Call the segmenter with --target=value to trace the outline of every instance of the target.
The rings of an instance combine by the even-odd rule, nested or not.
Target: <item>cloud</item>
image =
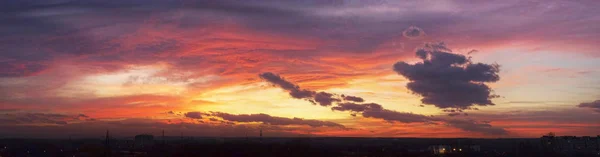
[[[468,109],[472,106],[477,105],[483,106],[494,105],[490,99],[498,96],[491,93],[492,89],[484,83],[489,82],[495,82],[499,80],[499,65],[495,64],[472,63],[466,56],[452,53],[450,49],[443,43],[428,43],[422,48],[416,51],[416,55],[423,61],[414,64],[410,64],[402,61],[394,64],[393,67],[394,71],[410,80],[406,87],[411,91],[423,97],[421,100],[423,104],[430,104],[440,108],[447,108]]]
[[[204,113],[200,112],[188,112],[183,115],[186,117],[196,119],[200,119],[204,118],[201,116],[205,115]]]
[[[452,116],[450,117],[461,115],[460,113],[449,113],[448,116]],[[466,114],[466,113],[465,112],[465,114]]]
[[[313,100],[322,106],[328,106],[332,105],[333,102],[338,102],[342,100],[333,97],[334,95],[330,93],[323,92],[319,92],[315,94]]]
[[[266,72],[266,73],[259,74],[259,77],[274,85],[279,87],[289,92],[290,96],[300,99],[313,97],[312,96],[316,93],[314,91],[304,90],[300,89],[300,87],[286,80],[280,76],[276,74],[270,72]]]
[[[259,75],[260,77],[274,85],[288,91],[292,97],[300,99],[304,98],[309,100],[311,102],[316,102],[323,106],[330,106],[334,102],[338,103],[330,109],[334,111],[350,111],[352,116],[360,114],[364,117],[382,119],[391,122],[411,123],[416,122],[429,122],[433,120],[431,117],[417,114],[395,111],[384,109],[381,105],[374,103],[365,103],[359,104],[353,102],[360,101],[365,101],[361,98],[353,96],[342,95],[341,99],[332,97],[338,95],[324,92],[318,92],[302,89],[297,85],[284,79],[279,75],[268,72]],[[304,97],[298,97],[293,95],[298,91],[306,91],[310,93],[319,93]],[[347,102],[342,102],[343,100]]]
[[[385,120],[391,122],[395,122],[410,123],[419,122],[423,123],[435,121],[437,120],[431,117],[419,114],[410,113],[406,112],[401,112],[390,110],[384,109],[380,109],[382,110],[367,110],[361,113],[363,117],[372,118],[376,118]]]
[[[360,97],[355,96],[343,95],[342,94],[342,98],[347,101],[360,102],[364,102],[364,99]]]
[[[394,111],[385,109],[380,105],[375,103],[368,103],[360,104],[349,102],[344,103],[340,103],[335,106],[331,108],[332,110],[343,111],[348,111],[352,112],[352,116],[355,116],[360,113],[364,117],[369,118],[373,118],[385,120],[391,122],[411,123],[416,122],[426,122],[437,121],[434,118],[418,114],[403,112]]]
[[[365,100],[361,98],[358,99],[351,96],[341,95],[342,100],[332,101],[336,104],[330,109],[333,111],[345,111],[350,112],[352,116],[362,115],[362,117],[380,119],[390,122],[409,123],[417,123],[436,124],[439,122],[444,123],[452,127],[458,128],[465,131],[474,132],[480,132],[486,134],[506,134],[506,132],[503,128],[493,127],[487,123],[478,123],[473,121],[457,120],[451,120],[407,112],[402,112],[386,109],[379,104],[375,103],[357,103],[356,101]],[[268,78],[262,78],[283,89],[289,92],[296,90],[301,90],[301,88],[293,83],[284,79],[278,75],[271,73],[264,73],[259,76]],[[450,112],[461,112],[463,109],[446,109]],[[353,100],[346,100],[349,96]],[[454,114],[449,115],[454,117]],[[315,93],[314,91],[310,91]]]
[[[232,75],[221,77],[230,79],[229,85],[253,76],[260,71],[284,72],[296,76],[300,74],[321,76],[325,74],[337,76],[333,82],[321,83],[329,85],[344,79],[358,71],[391,63],[390,59],[404,57],[407,53],[401,53],[414,46],[406,35],[423,35],[422,30],[428,30],[427,37],[449,41],[458,48],[477,46],[496,47],[530,40],[532,45],[573,48],[577,52],[591,49],[596,57],[599,30],[594,20],[578,20],[582,17],[591,18],[599,12],[590,1],[558,1],[543,5],[526,1],[515,1],[491,3],[482,8],[480,2],[456,1],[451,5],[440,7],[433,2],[395,3],[391,2],[379,3],[364,2],[350,3],[305,3],[298,1],[290,1],[275,3],[248,1],[241,2],[221,1],[185,1],[186,5],[157,1],[73,1],[51,4],[44,0],[29,0],[24,1],[0,1],[0,9],[4,14],[0,32],[0,78],[0,96],[6,99],[21,98],[26,101],[38,101],[27,105],[12,105],[18,108],[70,108],[104,110],[107,115],[120,118],[130,116],[130,113],[113,112],[117,106],[121,112],[125,103],[115,102],[96,103],[92,108],[85,105],[68,105],[68,99],[48,103],[36,93],[44,93],[43,96],[66,95],[80,91],[81,86],[73,87],[73,83],[100,73],[159,63],[170,68],[161,72],[166,78],[197,79],[203,74]],[[332,106],[352,100],[324,94],[316,101],[316,93],[309,90],[294,90],[289,95],[305,98],[319,105]],[[398,42],[408,46],[401,51],[388,51],[390,42]],[[77,74],[49,78],[46,74],[55,74],[54,70]],[[85,71],[81,73],[71,68],[57,69],[64,64],[73,64]],[[360,75],[372,73],[372,70],[363,70]],[[420,26],[416,32],[410,25]],[[399,16],[385,16],[391,12]],[[509,16],[495,16],[502,12]],[[46,91],[46,87],[60,90]],[[126,8],[144,8],[139,10],[132,10]],[[508,19],[514,22],[500,22]],[[410,28],[400,34],[403,28]],[[323,80],[322,76],[313,80]]]
[[[213,112],[209,115],[222,118],[224,120],[238,122],[260,122],[265,124],[276,125],[307,125],[313,127],[333,127],[346,128],[342,125],[337,123],[325,121],[316,120],[312,120],[299,118],[290,118],[271,116],[263,113],[257,114],[240,114],[236,115],[227,113],[219,112]]]
[[[426,116],[416,114],[393,111],[385,109],[380,105],[375,103],[370,103],[360,104],[349,102],[340,102],[348,98],[352,101],[365,101],[361,98],[352,96],[345,96],[347,95],[340,96],[344,99],[335,98],[336,94],[306,90],[302,89],[297,85],[284,79],[284,78],[276,74],[269,72],[259,74],[259,77],[278,87],[279,87],[289,92],[292,97],[300,99],[306,99],[313,103],[318,103],[322,106],[330,106],[334,101],[338,104],[330,109],[332,110],[343,111],[350,111],[352,116],[356,116],[357,112],[368,118],[375,118],[382,119],[388,121],[393,121],[405,123],[420,122],[426,122],[432,120]],[[293,93],[302,93],[298,91],[307,91],[304,93],[311,93],[311,94],[299,96]]]
[[[317,103],[322,106],[331,106],[333,102],[339,102],[341,99],[333,97],[336,95],[330,93],[324,92],[319,92],[303,89],[302,89],[297,85],[286,80],[280,76],[276,74],[269,72],[259,74],[259,77],[268,82],[287,91],[293,98],[304,99],[312,103],[317,104]]]
[[[163,130],[167,136],[178,136],[183,133],[186,136],[207,136],[218,137],[218,136],[229,137],[259,136],[260,129],[254,125],[233,125],[217,123],[202,123],[180,122],[166,123],[165,119],[148,119],[130,118],[124,119],[105,121],[106,120],[84,121],[76,123],[70,123],[59,125],[19,125],[0,123],[0,137],[21,138],[65,138],[69,137],[78,138],[92,138],[104,135],[106,130],[110,130],[111,136],[120,137],[129,137],[144,133],[159,135]],[[264,136],[295,137],[302,133],[297,133],[298,129],[306,129],[304,128],[289,128],[267,125],[269,126],[261,126]],[[315,128],[319,130],[327,128]]]
[[[581,103],[577,106],[579,107],[584,108],[589,108],[593,109],[598,112],[600,112],[600,100],[596,100],[596,101],[585,103]]]
[[[473,118],[490,120],[498,122],[502,121],[521,122],[551,122],[556,125],[563,124],[600,124],[600,115],[590,111],[584,108],[566,108],[564,109],[551,109],[553,110],[545,109],[514,110],[502,111],[497,111],[493,113],[478,112],[470,113],[469,116]]]
[[[425,33],[421,28],[414,26],[410,26],[402,32],[403,36],[409,38],[409,39],[413,39],[421,37],[425,35]]]
[[[49,124],[64,125],[70,122],[77,122],[90,119],[87,115],[81,114],[72,115],[52,113],[32,113],[24,112],[26,113],[18,112],[8,113],[0,114],[0,124],[15,124],[28,125],[45,124]]]
[[[447,120],[446,123],[448,125],[465,131],[472,132],[477,132],[486,134],[491,135],[504,135],[508,134],[508,131],[502,128],[496,127],[494,127],[488,123],[483,122],[479,122],[472,120],[465,120],[454,119],[450,120]]]
[[[361,112],[369,110],[381,110],[384,108],[380,105],[375,103],[368,103],[360,104],[349,102],[345,102],[347,103],[340,103],[330,109],[340,111],[342,111]]]
[[[48,68],[45,64],[39,63],[16,62],[8,63],[10,62],[8,62],[0,62],[0,77],[22,77],[35,75],[47,69]]]

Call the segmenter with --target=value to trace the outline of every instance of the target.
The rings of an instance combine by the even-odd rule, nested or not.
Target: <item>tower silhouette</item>
[[[110,143],[109,130],[106,131],[105,140],[105,150],[104,155],[105,157],[109,157],[111,156],[110,153],[111,151],[110,147]]]
[[[263,138],[261,137],[263,137],[263,133],[262,128],[260,128],[259,139],[262,143]]]

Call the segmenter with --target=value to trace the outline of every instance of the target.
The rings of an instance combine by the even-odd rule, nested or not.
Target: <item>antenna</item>
[[[259,135],[260,139],[259,139],[262,143],[263,137],[263,131],[261,126],[260,130],[260,134]]]
[[[109,141],[109,130],[107,130],[106,133],[105,138],[105,142],[108,147]]]
[[[109,131],[107,128],[105,139],[105,152],[104,152],[106,157],[109,157],[110,155],[110,150],[111,152],[110,147],[109,135]]]

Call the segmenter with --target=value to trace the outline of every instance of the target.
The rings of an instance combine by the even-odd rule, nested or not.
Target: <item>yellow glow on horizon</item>
[[[289,94],[281,89],[270,86],[263,82],[254,83],[254,84],[225,87],[206,92],[201,95],[194,98],[195,99],[200,99],[219,103],[219,105],[196,106],[195,109],[205,111],[219,111],[237,114],[250,114],[265,113],[273,116],[290,117],[295,117],[309,119],[344,119],[350,116],[348,113],[340,112],[332,112],[328,107],[324,107],[312,104],[308,101],[295,99],[289,96]]]
[[[411,112],[428,115],[431,114],[437,114],[441,111],[430,105],[425,105],[425,107],[420,107],[421,104],[419,96],[411,94],[405,86],[407,82],[403,77],[396,74],[389,74],[382,77],[373,77],[356,79],[349,81],[347,86],[342,87],[332,88],[326,91],[340,94],[344,94],[362,97],[364,98],[366,102],[371,102],[380,104],[387,109],[403,112]]]

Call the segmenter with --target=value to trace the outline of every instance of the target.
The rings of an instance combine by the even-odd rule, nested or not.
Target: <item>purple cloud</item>
[[[472,106],[477,105],[483,106],[494,105],[490,99],[498,96],[491,93],[492,89],[484,83],[489,82],[495,82],[499,80],[499,65],[495,64],[471,63],[470,59],[463,55],[454,53],[442,43],[428,43],[421,49],[417,50],[416,55],[423,61],[414,64],[410,64],[401,61],[394,64],[394,71],[410,80],[406,87],[411,91],[423,97],[421,100],[423,104],[430,104],[440,108],[445,108],[468,109]]]
[[[486,134],[491,135],[505,135],[509,133],[508,131],[502,128],[496,127],[494,127],[488,123],[483,122],[479,122],[472,120],[467,120],[451,119],[453,120],[448,120],[447,119],[446,124],[453,127],[458,128],[465,131],[472,132],[477,132]]]
[[[199,112],[188,112],[184,114],[184,116],[189,118],[196,119],[201,119],[204,117],[202,116],[206,114],[205,113]]]
[[[402,32],[403,36],[408,38],[411,39],[417,38],[421,37],[425,35],[425,33],[421,28],[414,26],[410,26]]]
[[[343,95],[342,94],[342,98],[346,101],[360,102],[364,102],[364,99],[360,97],[355,96]]]
[[[578,106],[578,107],[585,108],[589,108],[594,110],[598,112],[600,112],[600,100],[596,100],[596,101],[584,103],[580,103]]]
[[[271,116],[263,113],[257,114],[238,114],[238,115],[220,112],[213,112],[209,115],[222,118],[224,120],[238,122],[260,122],[265,124],[276,125],[307,125],[313,127],[333,127],[346,128],[342,125],[337,123],[325,121],[305,119],[299,118],[290,118]]]

